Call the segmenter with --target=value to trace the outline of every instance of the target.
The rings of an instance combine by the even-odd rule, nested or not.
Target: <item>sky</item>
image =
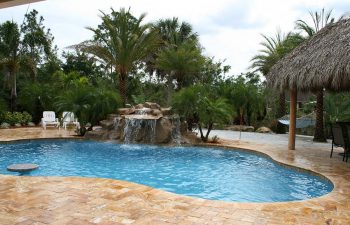
[[[10,8],[0,9],[0,23],[9,20],[13,20],[21,24],[27,10],[35,9],[45,18],[44,25],[50,29],[55,38],[54,42],[61,51],[66,47],[90,39],[93,34],[85,27],[95,27],[101,22],[99,10],[109,13],[111,7],[117,10],[122,7],[131,9],[131,13],[137,17],[142,13],[146,13],[145,22],[152,22],[166,18],[178,17],[180,21],[186,21],[193,26],[194,31],[198,33],[206,56],[213,57],[217,60],[226,60],[225,63],[231,66],[230,74],[235,75],[249,71],[251,59],[261,48],[260,43],[263,39],[261,35],[274,36],[278,28],[285,33],[293,30],[295,21],[301,19],[311,23],[309,12],[323,9],[333,9],[333,16],[337,18],[350,12],[350,0],[237,0],[178,0],[174,1],[164,0],[100,0],[96,1],[86,0],[47,0],[45,1]]]

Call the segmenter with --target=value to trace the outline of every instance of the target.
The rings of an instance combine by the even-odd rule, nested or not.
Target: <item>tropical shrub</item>
[[[2,98],[0,98],[0,113],[6,111],[7,111],[8,107],[7,106],[7,102]]]
[[[0,117],[0,121],[3,122],[7,123],[11,125],[19,124],[26,125],[27,123],[32,121],[32,117],[29,113],[25,112],[21,113],[22,112],[3,112]]]
[[[68,111],[74,112],[77,117],[78,117],[83,129],[85,128],[85,125],[89,123],[89,129],[107,116],[107,114],[114,112],[121,104],[121,100],[118,94],[113,91],[100,88],[79,85],[69,89],[57,97],[54,104],[59,112]],[[83,132],[83,130],[80,131]]]
[[[57,94],[58,88],[51,84],[42,83],[34,82],[28,82],[21,84],[21,88],[19,92],[18,102],[22,110],[29,112],[33,117],[33,122],[39,123],[42,117],[42,112],[46,110],[53,109],[54,98]]]
[[[184,88],[174,95],[173,102],[172,106],[180,115],[186,118],[188,124],[197,123],[200,134],[202,141],[208,141],[209,135],[213,127],[214,123],[222,124],[229,121],[231,118],[232,113],[229,104],[227,104],[226,99],[220,98],[213,93],[209,93],[207,88],[204,86],[197,86],[199,85],[186,88]],[[207,128],[207,132],[204,136],[203,129],[201,129],[205,127]]]

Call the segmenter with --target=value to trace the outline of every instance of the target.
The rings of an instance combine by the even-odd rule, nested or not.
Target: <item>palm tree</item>
[[[160,52],[164,50],[168,50],[172,48],[176,49],[184,43],[187,42],[191,42],[199,47],[198,34],[194,32],[192,27],[189,23],[185,22],[180,22],[177,17],[172,17],[174,18],[162,19],[158,20],[154,25],[154,29],[158,34],[161,39],[161,43],[158,47],[157,51],[151,53],[147,56],[146,63],[146,70],[151,76],[155,72],[159,78],[163,78],[168,74],[157,67],[156,62]]]
[[[102,22],[97,29],[91,28],[87,28],[94,33],[94,40],[86,41],[74,46],[81,51],[89,53],[95,56],[107,66],[112,67],[119,76],[119,89],[124,105],[127,101],[126,96],[126,91],[127,79],[130,71],[134,69],[137,64],[141,62],[150,52],[157,47],[159,43],[157,34],[150,24],[141,24],[145,18],[145,14],[142,14],[139,18],[135,18],[130,12],[130,9],[126,11],[123,7],[118,11],[112,10],[111,14],[107,15],[103,11],[101,16]]]
[[[8,21],[0,25],[0,66],[5,72],[8,83],[11,90],[11,111],[16,111],[17,85],[17,74],[20,67],[20,57],[19,53],[20,39],[20,35],[18,25],[14,22]]]
[[[176,47],[187,41],[192,41],[198,43],[198,34],[194,32],[192,27],[189,23],[185,22],[179,22],[178,18],[175,17],[171,19],[162,19],[158,21],[155,25],[155,27],[158,31],[162,40],[164,45],[170,45],[174,47]]]
[[[268,73],[272,66],[276,64],[282,57],[291,51],[297,46],[304,40],[298,33],[294,33],[290,32],[284,35],[278,30],[275,37],[269,37],[262,34],[264,41],[259,44],[264,48],[259,51],[259,54],[254,56],[251,61],[253,62],[250,68],[255,68],[255,72],[257,71],[261,72],[266,77]],[[276,116],[281,117],[286,114],[285,93],[280,91],[279,96],[278,112]],[[286,128],[281,124],[277,124],[277,133],[284,133]]]
[[[312,20],[312,25],[310,25],[306,22],[302,20],[298,20],[295,22],[296,26],[296,29],[302,31],[306,33],[306,39],[310,38],[320,30],[324,27],[334,22],[336,20],[331,16],[332,10],[326,12],[324,8],[319,12],[309,12],[310,16]],[[323,107],[324,89],[316,90],[316,104],[315,108],[316,114],[316,121],[314,137],[314,141],[323,142],[327,142],[324,134],[323,111]]]
[[[324,8],[319,12],[315,11],[316,12],[309,12],[309,14],[312,20],[313,25],[310,25],[306,22],[303,20],[296,20],[295,25],[296,29],[304,32],[307,34],[307,38],[311,37],[324,27],[329,24],[334,23],[335,19],[336,18],[331,17],[332,13],[332,10],[327,11],[326,12]]]
[[[156,62],[156,67],[167,74],[168,100],[168,104],[170,104],[171,96],[173,89],[173,79],[177,80],[177,88],[178,90],[185,86],[189,84],[190,77],[192,77],[199,72],[203,65],[205,60],[201,53],[201,49],[197,47],[195,43],[191,41],[188,41],[183,43],[175,48],[170,47],[165,49],[158,54]]]

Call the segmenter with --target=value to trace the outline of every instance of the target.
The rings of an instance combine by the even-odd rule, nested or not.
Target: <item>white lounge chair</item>
[[[75,116],[73,112],[63,112],[62,115],[62,125],[64,129],[66,129],[68,124],[69,125],[72,124],[78,129],[80,128],[80,124]]]
[[[49,124],[50,126],[52,125],[58,128],[60,128],[60,124],[58,120],[58,118],[56,118],[55,113],[54,111],[44,111],[43,113],[43,117],[41,121],[42,122],[42,126],[46,131],[46,128]]]

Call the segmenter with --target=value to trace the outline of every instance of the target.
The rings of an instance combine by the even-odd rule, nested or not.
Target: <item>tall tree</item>
[[[274,37],[269,37],[262,34],[264,41],[259,44],[264,48],[259,51],[259,54],[253,57],[251,61],[253,62],[250,68],[255,68],[255,71],[259,71],[266,77],[268,73],[272,66],[276,64],[282,57],[291,51],[297,46],[304,40],[299,34],[290,32],[285,35],[282,34],[281,31],[277,31],[276,36]],[[279,101],[277,113],[276,117],[280,118],[286,114],[285,93],[283,91],[279,93]],[[284,125],[277,123],[277,133],[284,133],[285,129]]]
[[[75,72],[74,71],[79,73],[82,76],[88,77],[90,80],[96,83],[97,78],[101,77],[103,73],[101,66],[99,66],[96,62],[93,57],[89,57],[88,54],[82,52],[77,51],[73,52],[63,52],[62,56],[65,60],[66,61],[60,65],[65,73]]]
[[[0,25],[0,68],[3,68],[3,71],[5,71],[6,81],[8,82],[11,92],[10,96],[11,102],[11,111],[15,111],[17,107],[16,101],[17,97],[17,74],[19,70],[20,66],[20,56],[19,52],[20,44],[20,34],[18,26],[15,22],[8,21]]]
[[[161,39],[160,45],[158,47],[158,51],[152,52],[147,56],[146,65],[146,70],[152,75],[154,71],[159,77],[163,77],[167,74],[155,66],[158,55],[158,52],[163,51],[161,50],[172,48],[176,48],[184,43],[189,41],[198,45],[199,45],[198,34],[194,32],[192,27],[190,23],[184,22],[180,22],[177,17],[172,17],[174,18],[162,19],[158,20],[154,25],[154,28],[158,34]]]
[[[142,61],[152,50],[156,48],[159,42],[158,36],[151,24],[142,24],[146,14],[142,14],[139,18],[134,17],[129,10],[122,8],[118,11],[110,10],[113,11],[109,14],[102,12],[102,23],[95,29],[90,27],[89,29],[94,33],[94,38],[91,40],[83,42],[75,46],[79,50],[95,55],[102,62],[107,66],[111,66],[119,77],[119,89],[124,105],[127,101],[126,96],[126,84],[129,73],[131,70],[135,69],[136,65]]]
[[[192,42],[183,42],[178,48],[168,48],[160,52],[157,57],[156,66],[159,69],[163,71],[167,74],[168,100],[168,104],[170,104],[171,94],[173,90],[173,80],[175,79],[178,90],[185,86],[189,85],[191,80],[190,77],[194,77],[200,71],[202,66],[204,63],[204,58],[201,54],[201,50]]]
[[[170,45],[174,47],[176,47],[187,41],[192,41],[198,43],[198,34],[194,32],[192,27],[190,23],[185,22],[181,22],[181,24],[177,17],[174,17],[170,19],[162,19],[158,21],[155,25],[155,27],[158,31],[162,40],[164,45],[166,46]]]
[[[311,26],[310,24],[303,20],[297,20],[295,23],[296,29],[306,33],[306,38],[310,38],[320,30],[324,27],[334,22],[336,20],[332,17],[332,10],[327,11],[323,8],[322,10],[313,12],[309,12],[312,22]],[[324,88],[315,91],[316,99],[316,105],[315,109],[316,113],[316,121],[314,137],[314,141],[322,142],[326,142],[324,131],[323,104],[324,92]]]
[[[53,54],[55,54],[55,50],[52,45],[53,45],[53,37],[50,31],[50,29],[46,29],[44,25],[43,26],[44,18],[38,15],[38,11],[33,10],[25,15],[24,23],[21,26],[21,32],[23,36],[22,42],[21,53],[23,55],[24,63],[23,65],[30,71],[30,75],[33,80],[37,80],[38,72],[37,66],[42,64],[48,61]]]

